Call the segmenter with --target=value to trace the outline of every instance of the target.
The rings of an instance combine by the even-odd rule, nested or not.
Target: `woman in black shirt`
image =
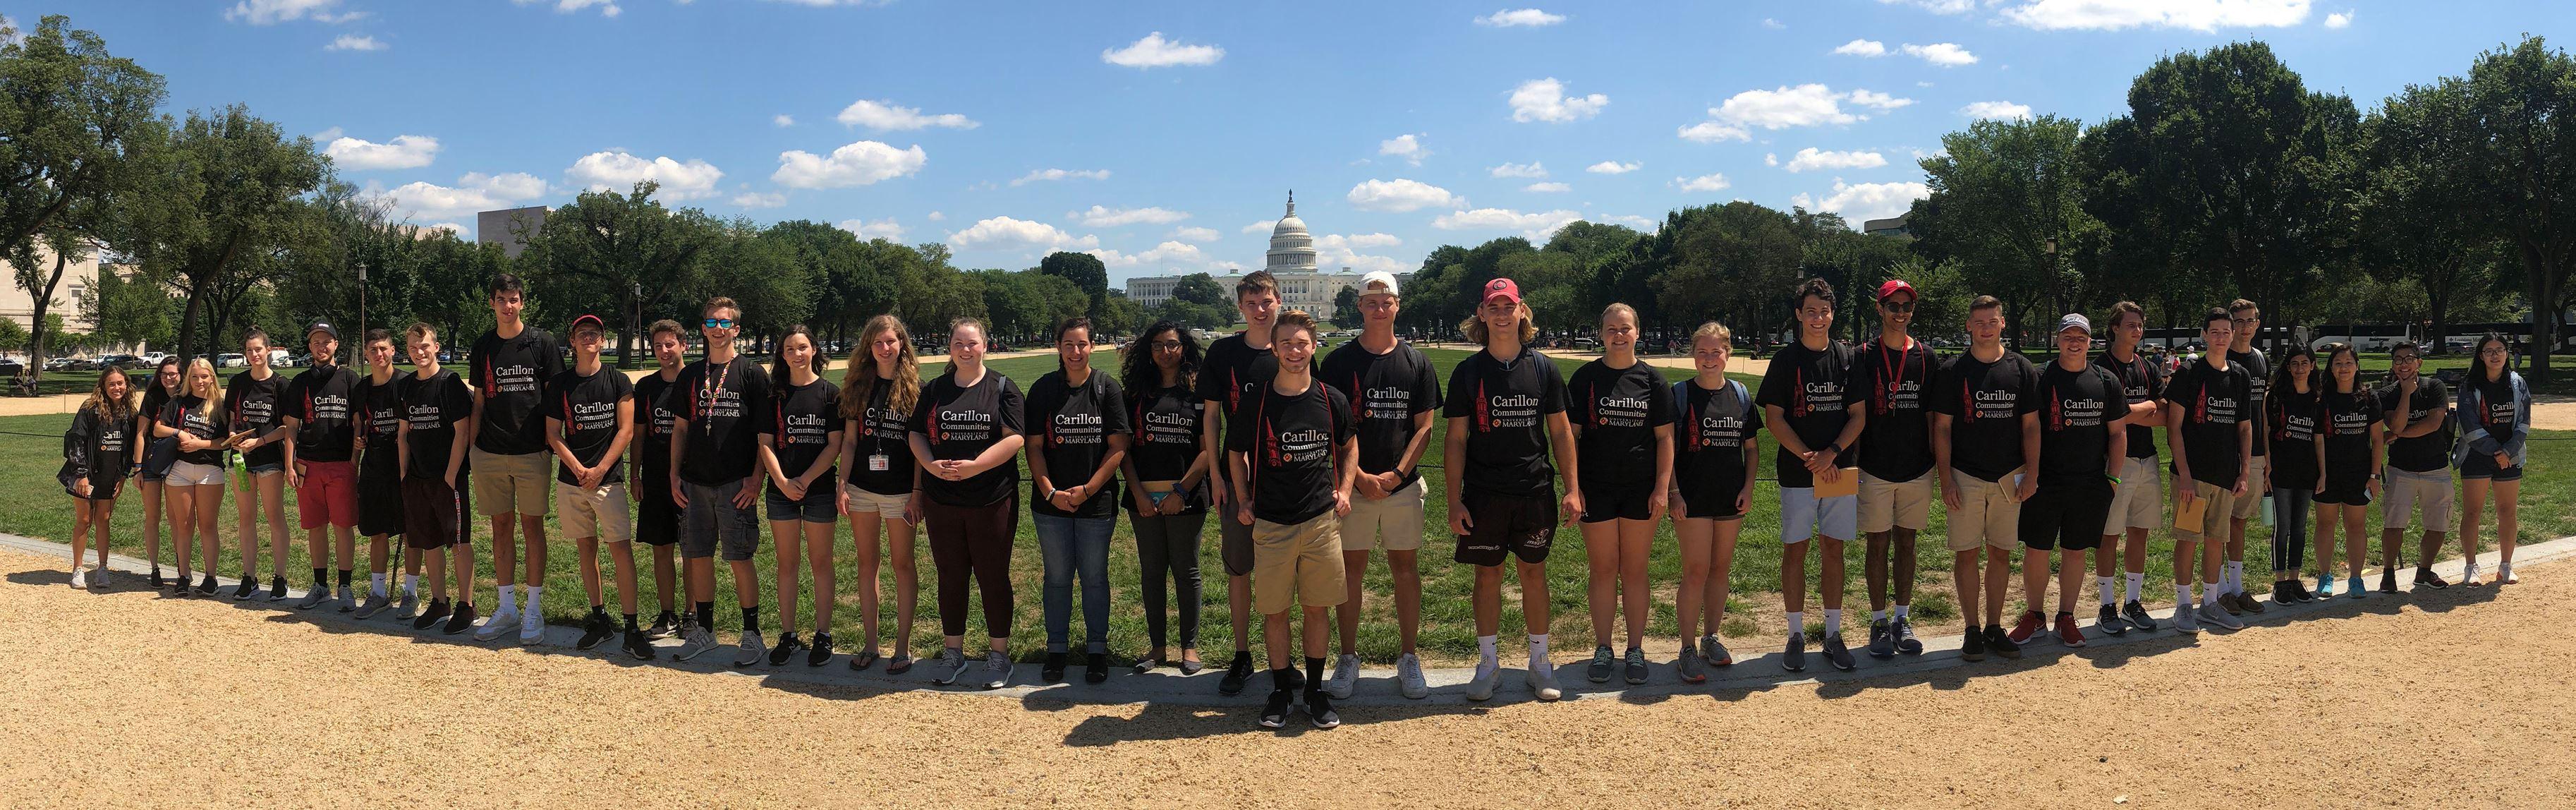
[[[876,315],[864,325],[860,345],[865,354],[848,362],[840,388],[839,412],[844,424],[840,468],[843,472],[840,511],[848,516],[856,551],[863,647],[848,660],[851,669],[866,670],[878,657],[881,589],[879,583],[879,528],[894,569],[897,599],[896,628],[887,673],[903,674],[913,666],[910,648],[918,585],[914,554],[915,527],[919,524],[923,507],[906,425],[922,394],[918,366],[910,335],[901,320],[891,315]]]
[[[1043,560],[1043,605],[1048,648],[1041,674],[1048,683],[1060,680],[1066,668],[1074,579],[1080,576],[1086,634],[1086,683],[1102,683],[1107,677],[1107,631],[1109,603],[1106,562],[1118,502],[1115,476],[1127,452],[1126,413],[1121,388],[1113,378],[1091,367],[1090,319],[1078,316],[1064,320],[1055,330],[1059,369],[1043,376],[1030,388],[1026,416],[1032,437],[1025,449],[1032,480],[1033,518]]]
[[[1610,640],[1615,613],[1623,613],[1627,621],[1623,676],[1628,684],[1642,684],[1650,671],[1641,648],[1650,596],[1647,568],[1653,538],[1666,506],[1673,462],[1671,396],[1662,375],[1636,357],[1637,315],[1629,305],[1614,302],[1602,313],[1599,330],[1605,356],[1582,365],[1569,380],[1568,391],[1586,513],[1580,519],[1589,567],[1589,604],[1596,645],[1586,678],[1595,684],[1608,681],[1615,666]]]
[[[1179,667],[1184,675],[1195,674],[1203,667],[1197,651],[1199,608],[1202,584],[1198,560],[1209,495],[1208,484],[1214,460],[1201,424],[1206,402],[1194,393],[1201,356],[1197,341],[1177,323],[1162,320],[1145,329],[1123,354],[1121,379],[1130,410],[1130,451],[1121,467],[1129,488],[1128,509],[1137,544],[1151,653],[1134,663],[1137,673],[1172,663],[1167,656],[1166,571],[1173,589],[1170,604],[1178,610]]]
[[[2338,521],[2345,528],[2350,589],[2354,599],[2367,594],[2361,577],[2366,539],[2367,506],[2380,490],[2380,465],[2387,437],[2379,400],[2359,382],[2356,348],[2348,343],[2333,343],[2324,348],[2327,373],[2320,393],[2316,451],[2323,473],[2315,491],[2319,525],[2316,546],[2320,578],[2314,597],[2327,599],[2335,594],[2331,540]]]
[[[143,530],[148,560],[151,566],[150,585],[156,589],[164,586],[165,580],[159,566],[164,499],[163,480],[168,471],[166,463],[158,465],[151,463],[149,449],[158,440],[153,429],[162,410],[172,398],[178,395],[185,378],[177,356],[167,356],[157,364],[155,372],[145,384],[141,405],[136,409],[132,435],[138,467],[138,485],[143,505]],[[185,555],[189,551],[182,543],[173,550],[176,555]],[[183,577],[175,582],[183,592],[189,583]]]
[[[1756,406],[1744,386],[1724,376],[1731,357],[1731,331],[1720,323],[1708,322],[1697,328],[1690,343],[1696,376],[1674,386],[1676,413],[1670,502],[1684,569],[1676,598],[1681,651],[1676,670],[1686,683],[1700,683],[1706,679],[1705,667],[1731,665],[1733,659],[1716,634],[1724,616],[1732,557],[1752,495],[1758,443]],[[1695,648],[1692,642],[1695,626],[1702,632]]]
[[[106,585],[108,534],[116,499],[131,468],[134,439],[133,398],[127,374],[112,364],[104,369],[92,393],[79,409],[64,440],[65,461],[57,475],[74,501],[75,518],[70,586],[86,590],[94,580],[79,564],[94,525],[97,544],[97,585]]]
[[[807,326],[791,325],[779,340],[771,374],[775,385],[767,412],[755,414],[758,460],[769,481],[766,498],[775,549],[776,582],[782,638],[767,655],[771,666],[783,665],[805,647],[793,630],[797,625],[800,534],[814,584],[814,638],[807,664],[820,667],[832,655],[831,621],[836,592],[833,540],[837,521],[839,487],[834,473],[845,431],[837,406],[838,389],[819,375],[819,351]]]
[[[938,581],[937,599],[945,642],[933,674],[940,685],[958,684],[970,667],[961,650],[966,624],[967,582],[971,575],[981,592],[989,647],[981,686],[990,690],[1006,686],[1012,669],[1007,649],[1014,611],[1009,566],[1018,516],[1017,454],[1023,444],[1023,396],[1014,382],[985,366],[986,326],[978,319],[960,318],[951,325],[949,369],[928,383],[908,422],[909,444],[920,469],[919,479],[925,500],[924,513]]]
[[[210,362],[201,356],[189,362],[184,393],[165,404],[153,427],[155,437],[177,437],[177,455],[164,480],[173,528],[173,541],[178,547],[179,581],[184,584],[190,576],[189,543],[198,540],[208,569],[196,590],[201,594],[213,595],[217,585],[213,571],[220,548],[216,524],[223,495],[224,479],[223,454],[233,441],[226,410],[219,405],[223,395]]]
[[[2322,456],[2308,451],[2317,444],[2320,391],[2314,353],[2306,345],[2294,343],[2272,358],[2276,365],[2264,404],[2269,445],[2283,450],[2271,453],[2268,467],[2275,519],[2272,535],[2271,563],[2275,580],[2274,601],[2285,604],[2314,600],[2302,585],[2303,558],[2309,539],[2308,506],[2322,478]],[[2321,518],[2315,527],[2319,533],[2328,530]],[[2320,547],[2331,537],[2319,537],[2317,543]]]
[[[233,376],[224,389],[224,408],[231,426],[249,433],[231,447],[240,453],[248,480],[234,492],[237,532],[243,555],[241,582],[233,595],[237,600],[251,598],[256,592],[257,523],[263,516],[267,525],[272,573],[269,601],[281,601],[287,598],[285,570],[288,538],[284,515],[284,440],[283,420],[288,379],[271,369],[269,340],[263,331],[252,329],[243,339],[243,356],[248,369]]]

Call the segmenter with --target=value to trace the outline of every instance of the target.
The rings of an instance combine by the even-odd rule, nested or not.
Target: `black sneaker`
[[[441,629],[442,634],[447,635],[461,634],[473,629],[473,623],[477,616],[476,611],[470,603],[459,603],[449,615],[446,623]]]
[[[1304,701],[1313,726],[1318,729],[1330,729],[1338,727],[1340,721],[1331,704],[1331,697],[1322,689],[1310,689],[1304,692]]]
[[[812,638],[810,650],[806,662],[809,667],[817,667],[826,665],[833,655],[834,642],[829,632],[816,632]]]
[[[1985,646],[1988,651],[2007,659],[2019,659],[2022,655],[2019,645],[2011,640],[2004,629],[1999,626],[1990,626],[1985,628]]]
[[[655,651],[646,634],[640,630],[631,629],[624,631],[621,648],[634,659],[648,661],[656,659]]]
[[[2393,594],[2398,592],[2394,568],[2384,569],[2378,588],[2379,592],[2386,594]]]
[[[269,601],[283,601],[287,599],[289,590],[286,578],[282,576],[273,576],[270,586]]]
[[[779,642],[769,650],[766,660],[770,666],[782,666],[792,659],[795,653],[805,650],[805,645],[794,632],[782,632]]]
[[[2443,589],[2448,587],[2449,583],[2427,567],[2418,567],[2415,572],[2412,582],[2419,587],[2426,586],[2436,589]],[[2383,591],[2393,592],[2393,576],[2383,580]]]
[[[2119,610],[2112,605],[2104,604],[2099,607],[2097,618],[2097,626],[2105,633],[2112,636],[2123,636],[2128,630],[2128,623],[2121,618]]]
[[[246,600],[252,597],[258,590],[258,586],[254,578],[246,576],[239,583],[232,596],[236,600]]]
[[[1968,625],[1962,641],[1959,655],[1962,660],[1971,662],[1982,661],[1985,656],[1985,650],[1982,633],[1977,625]]]
[[[583,621],[584,633],[577,642],[577,649],[590,650],[616,635],[616,629],[611,619],[605,613],[593,613]]]
[[[1885,619],[1879,619],[1871,622],[1869,641],[1867,647],[1868,654],[1877,659],[1890,659],[1896,655],[1892,621]]]
[[[2159,626],[2138,600],[2127,600],[2121,610],[2122,616],[2130,627],[2145,632],[2151,632],[2157,630]]]
[[[2304,579],[2292,579],[2289,584],[2298,602],[2303,603],[2311,603],[2317,601],[2318,597],[2304,584]]]
[[[1273,689],[1259,718],[1260,725],[1265,728],[1276,729],[1284,726],[1285,719],[1292,702],[1292,693],[1285,689]]]
[[[155,566],[150,571],[148,580],[150,585],[154,589],[164,588],[165,580],[161,569]]]
[[[653,640],[658,640],[672,637],[680,632],[680,620],[673,612],[666,610],[658,615],[650,627],[644,631],[646,638]]]
[[[1836,669],[1842,671],[1852,671],[1856,665],[1855,659],[1847,649],[1840,633],[1826,635],[1824,642],[1824,654],[1830,664]]]
[[[1046,683],[1057,683],[1062,682],[1067,668],[1068,654],[1064,652],[1047,652],[1042,665],[1041,673],[1042,681]]]
[[[197,592],[201,595],[213,595],[217,593],[219,586],[215,576],[208,572],[197,586]]]
[[[1789,672],[1802,672],[1805,666],[1805,653],[1806,641],[1802,631],[1793,631],[1786,643],[1782,661],[1783,668]]]
[[[1586,671],[1586,679],[1593,683],[1605,683],[1612,677],[1616,655],[1612,648],[1606,645],[1597,645]]]
[[[1910,620],[1903,616],[1891,617],[1891,633],[1897,652],[1903,655],[1920,655],[1923,651],[1923,646],[1910,625]]]
[[[425,631],[437,626],[444,620],[450,611],[450,603],[443,599],[433,599],[414,621],[411,627],[416,631]]]
[[[1091,684],[1098,684],[1105,683],[1109,676],[1107,657],[1106,653],[1088,653],[1086,659],[1086,665],[1085,682]]]
[[[1219,690],[1222,695],[1236,695],[1242,692],[1253,673],[1253,663],[1249,651],[1237,651],[1220,683]]]

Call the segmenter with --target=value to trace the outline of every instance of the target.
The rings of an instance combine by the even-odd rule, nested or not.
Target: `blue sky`
[[[1432,247],[1546,232],[1577,217],[1646,227],[1674,207],[1736,200],[1837,211],[1854,220],[1895,214],[1922,191],[1916,158],[1977,116],[2053,112],[2095,122],[2123,110],[2127,82],[2161,54],[2263,38],[2315,88],[2348,92],[2366,109],[2405,84],[2463,72],[2476,53],[2531,33],[2563,39],[2576,15],[2567,2],[2344,2],[2340,0],[1871,0],[1618,3],[971,3],[804,0],[231,0],[185,3],[90,0],[65,6],[0,5],[12,21],[60,11],[169,80],[173,111],[237,103],[330,147],[345,179],[389,196],[415,223],[471,226],[476,209],[564,202],[584,188],[658,178],[668,199],[724,217],[819,220],[906,242],[946,241],[964,267],[1026,268],[1051,249],[1096,251],[1113,277],[1260,266],[1269,225],[1292,187],[1329,267],[1411,270]]]

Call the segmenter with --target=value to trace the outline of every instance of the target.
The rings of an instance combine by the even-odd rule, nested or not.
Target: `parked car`
[[[217,368],[238,368],[247,367],[247,361],[241,353],[222,353],[217,355],[215,364]]]
[[[168,356],[166,353],[158,351],[143,352],[138,357],[141,364],[157,367]]]
[[[23,362],[16,358],[0,358],[0,378],[15,379],[24,376],[26,368]]]
[[[129,370],[144,366],[144,361],[140,357],[130,354],[103,354],[90,365],[88,370],[95,370],[112,366],[118,368]]]
[[[66,357],[55,357],[46,359],[42,369],[47,372],[60,372],[72,370],[73,359]]]

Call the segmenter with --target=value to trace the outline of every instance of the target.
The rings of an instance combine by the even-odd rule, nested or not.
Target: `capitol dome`
[[[1289,195],[1284,215],[1275,224],[1270,241],[1265,268],[1274,274],[1297,272],[1316,272],[1318,265],[1318,254],[1313,245],[1313,239],[1304,222],[1297,216],[1292,191]]]

